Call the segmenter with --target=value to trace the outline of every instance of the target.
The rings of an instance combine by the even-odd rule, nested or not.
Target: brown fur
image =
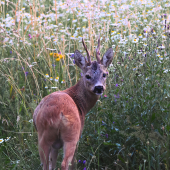
[[[103,86],[103,89],[105,89],[105,85],[106,79],[103,75],[106,71],[106,67],[109,65],[105,65],[100,64],[95,61],[90,64],[86,63],[83,56],[76,50],[75,55],[76,64],[83,70],[83,75],[80,81],[76,85],[65,90],[60,92],[55,92],[43,98],[35,110],[33,116],[34,124],[38,132],[38,141],[40,158],[43,165],[43,170],[50,170],[55,169],[58,151],[61,147],[64,147],[64,157],[63,161],[61,165],[61,170],[68,170],[69,168],[74,169],[74,159],[73,159],[76,148],[76,145],[83,130],[85,118],[86,113],[94,106],[99,97],[99,95],[94,92],[94,88],[96,88],[96,84],[99,84]],[[91,76],[90,80],[86,79],[86,74]],[[110,56],[110,60],[112,60],[113,56]],[[104,62],[107,63],[107,61]]]

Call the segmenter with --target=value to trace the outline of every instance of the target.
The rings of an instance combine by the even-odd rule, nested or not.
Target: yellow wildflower
[[[60,58],[57,58],[56,61],[60,61]]]
[[[61,59],[65,57],[65,55],[60,54],[59,58],[60,56],[60,60]]]
[[[61,57],[60,56],[60,54],[56,53],[54,53],[54,57],[57,58]]]

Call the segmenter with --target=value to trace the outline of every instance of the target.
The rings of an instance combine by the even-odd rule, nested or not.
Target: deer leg
[[[64,142],[64,157],[63,161],[61,165],[61,170],[68,170],[71,165],[75,151],[76,147],[76,143],[78,142],[74,143],[76,142]]]
[[[77,165],[76,154],[78,150],[78,145],[77,145],[75,150],[73,158],[71,164],[70,170],[76,170],[77,169]]]
[[[43,165],[43,170],[48,170],[49,164],[49,156],[50,148],[48,144],[46,144],[42,139],[39,143],[39,153],[42,165]]]
[[[54,170],[56,166],[56,163],[58,155],[58,149],[56,149],[52,147],[51,148],[51,149],[49,157],[49,170]]]

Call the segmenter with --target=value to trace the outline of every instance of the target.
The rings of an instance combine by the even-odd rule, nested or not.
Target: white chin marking
[[[102,95],[103,93],[104,92],[100,93],[94,93],[97,95]]]

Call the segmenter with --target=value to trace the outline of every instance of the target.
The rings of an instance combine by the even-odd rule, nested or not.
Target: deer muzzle
[[[103,86],[95,86],[94,90],[93,91],[95,94],[100,95],[104,92],[104,90]]]

